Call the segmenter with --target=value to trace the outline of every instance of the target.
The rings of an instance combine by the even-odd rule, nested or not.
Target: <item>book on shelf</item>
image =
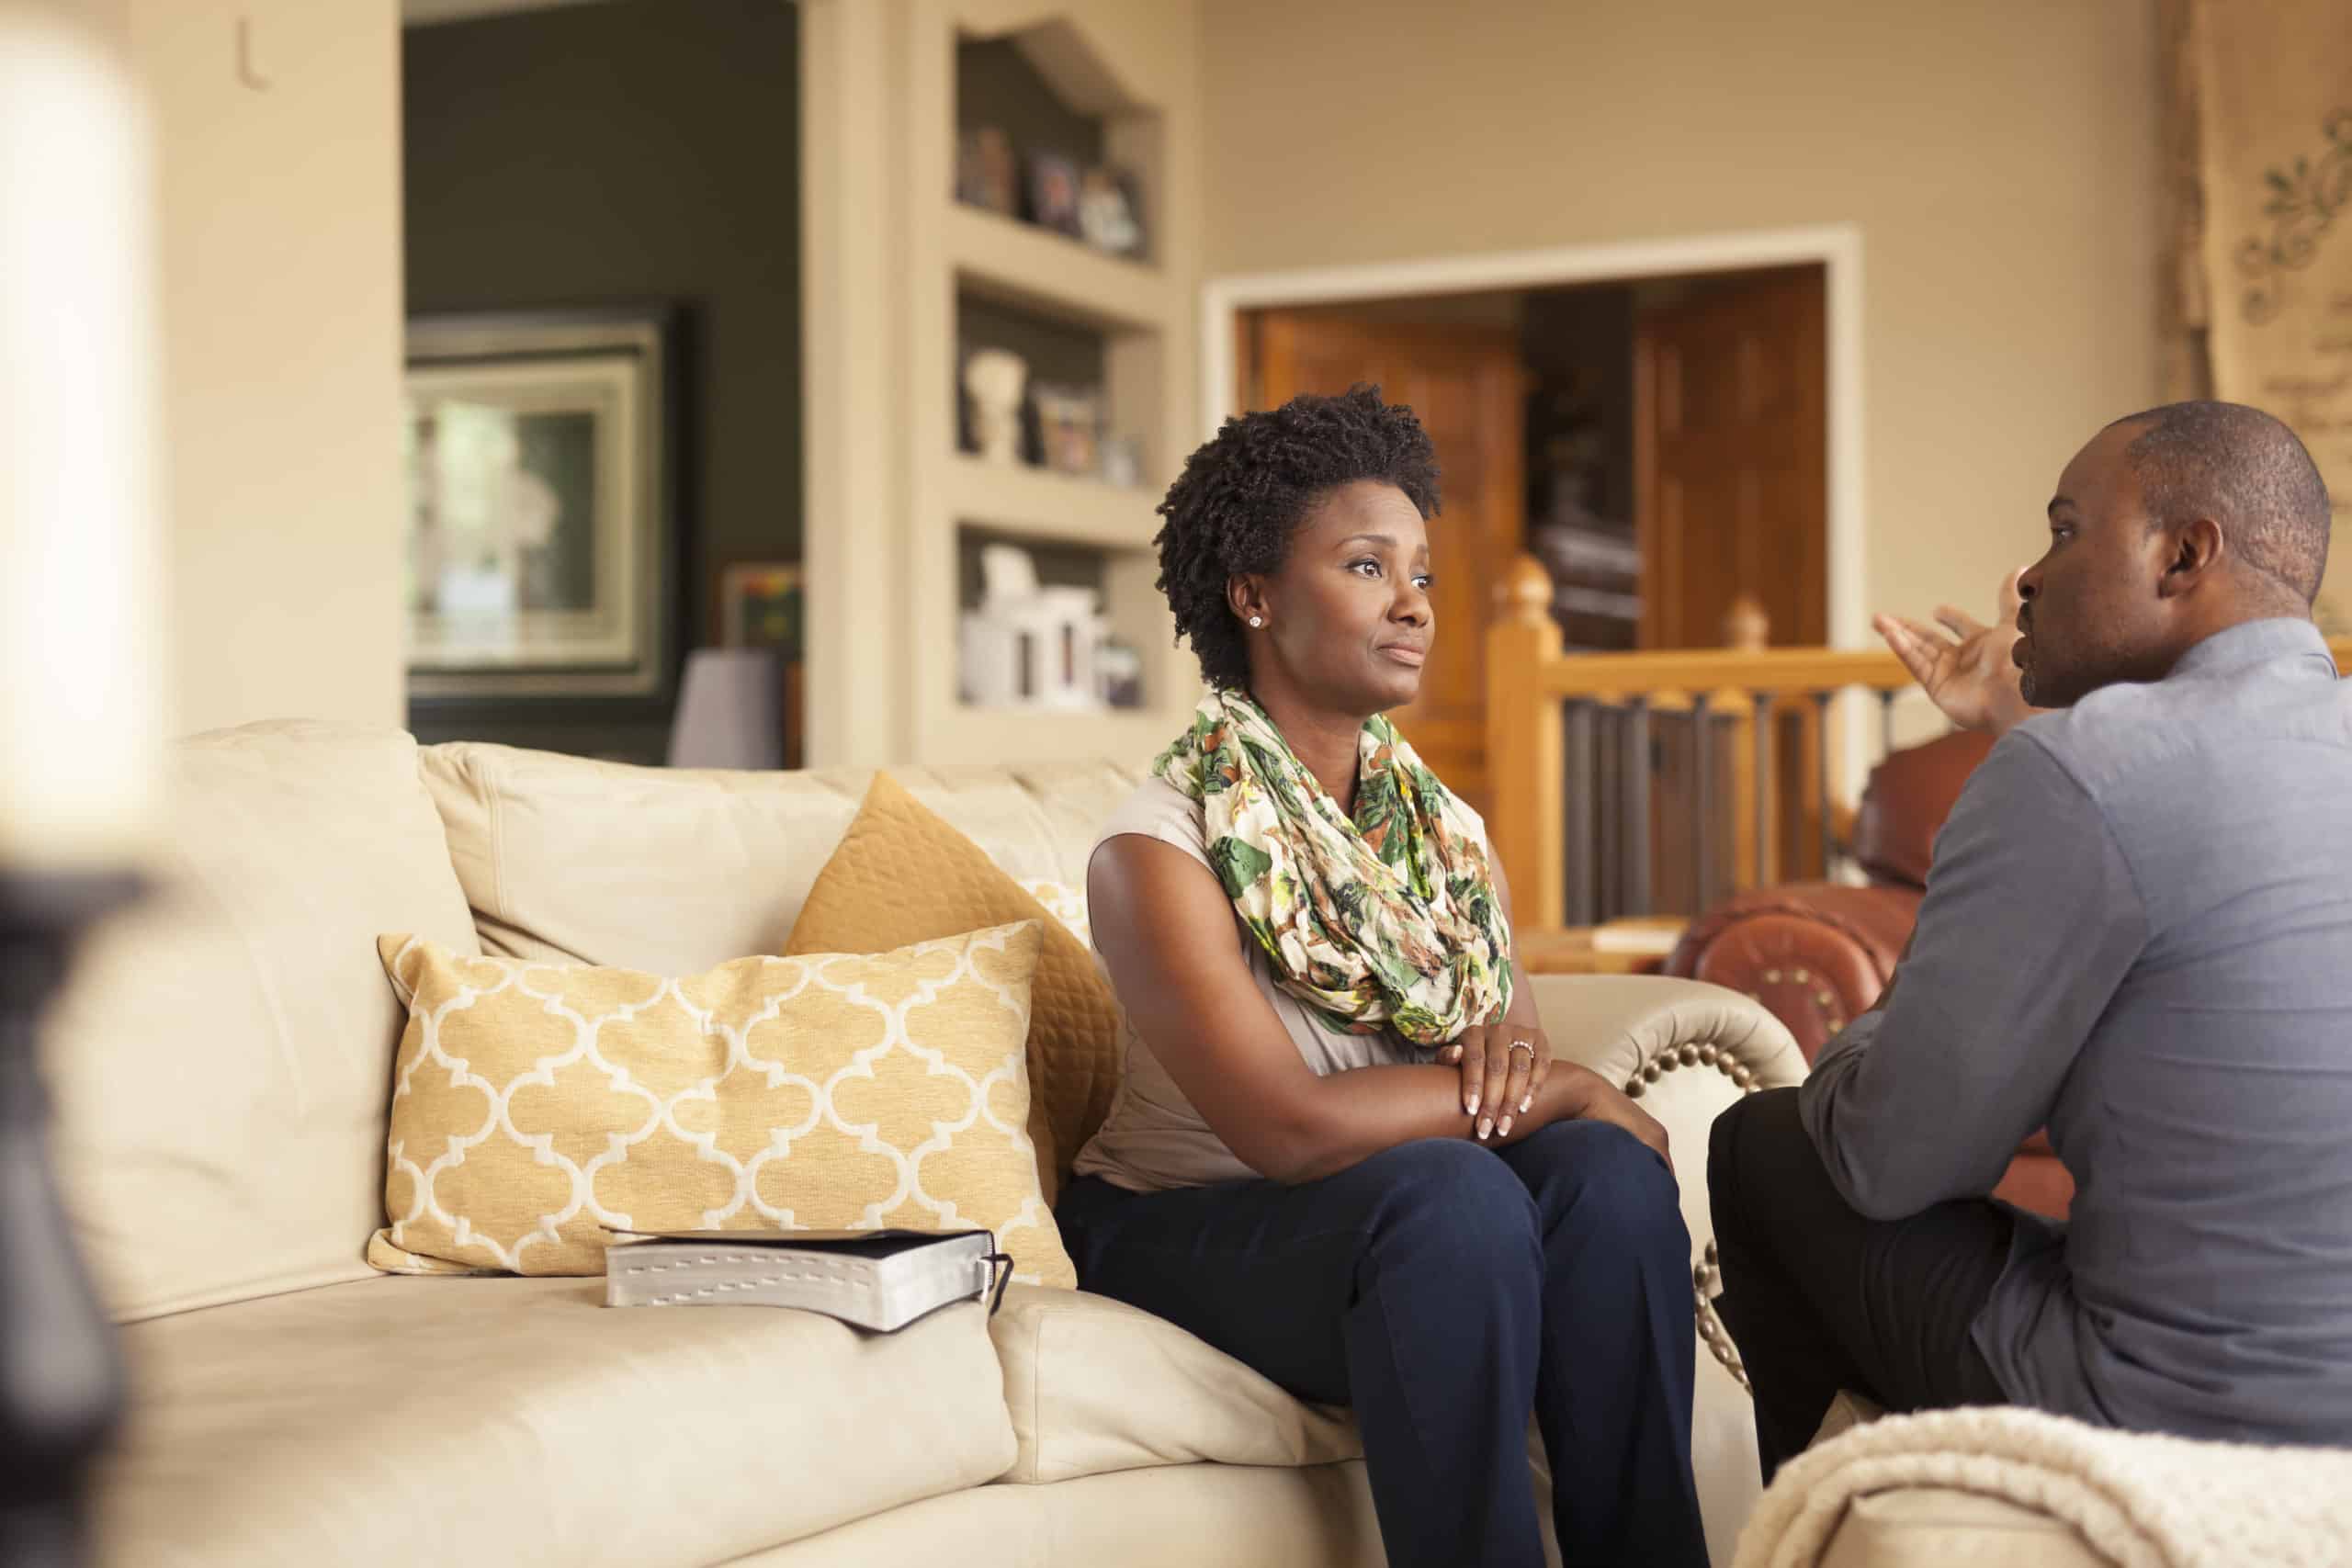
[[[938,1233],[885,1229],[856,1231],[775,1231],[611,1232],[616,1240],[605,1253],[607,1306],[765,1305],[813,1311],[872,1331],[891,1332],[948,1303],[991,1298],[990,1313],[1001,1303],[1011,1264],[986,1230]]]

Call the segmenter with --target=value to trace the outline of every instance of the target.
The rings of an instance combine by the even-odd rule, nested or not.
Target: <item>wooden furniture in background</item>
[[[1486,630],[1492,615],[1492,588],[1521,548],[1525,527],[1522,374],[1518,336],[1505,328],[1356,320],[1329,310],[1259,311],[1242,319],[1252,408],[1272,408],[1299,393],[1337,394],[1360,382],[1377,384],[1387,401],[1411,406],[1432,439],[1442,473],[1442,517],[1431,525],[1433,645],[1418,700],[1390,715],[1431,768],[1481,812],[1492,799],[1487,762]]]
[[[1660,972],[1685,924],[1679,919],[1631,919],[1595,926],[1552,929],[1532,927],[1514,931],[1514,963],[1519,973],[1530,975],[1625,975]]]
[[[1826,640],[1826,276],[1820,267],[1802,267],[1698,286],[1691,295],[1638,317],[1634,342],[1636,534],[1644,573],[1640,645],[1646,649],[1702,646],[1713,639],[1733,603],[1745,595],[1762,608],[1779,642],[1813,647]]]
[[[812,584],[806,642],[808,757],[826,765],[1151,756],[1176,732],[1200,694],[1196,664],[1178,644],[1156,580],[1156,503],[1199,435],[1194,375],[1199,231],[1198,32],[1189,9],[1083,0],[808,0],[802,15],[804,288],[810,301],[804,352],[808,480],[804,565]],[[1111,631],[1141,657],[1144,706],[1102,713],[982,708],[958,698],[959,561],[973,536],[1097,555]],[[978,44],[1010,45],[1063,111],[1100,125],[1102,155],[1134,176],[1148,244],[1141,260],[956,199],[961,51]],[[970,319],[983,310],[1098,345],[1111,434],[1141,439],[1140,481],[1129,487],[1037,468],[990,463],[958,451],[959,348]]]
[[[1811,649],[1663,650],[1626,654],[1567,656],[1549,611],[1550,581],[1538,562],[1523,557],[1511,567],[1487,646],[1487,727],[1494,803],[1487,822],[1526,921],[1536,928],[1582,925],[1602,915],[1696,912],[1723,893],[1801,872],[1826,875],[1833,859],[1836,817],[1823,783],[1836,775],[1837,727],[1830,719],[1838,694],[1853,687],[1880,694],[1883,732],[1894,695],[1912,682],[1893,654]],[[1795,863],[1779,825],[1793,815],[1809,863]],[[1653,732],[1679,728],[1679,747],[1652,747]],[[1611,746],[1603,744],[1598,723],[1622,720]],[[1657,765],[1661,753],[1677,765],[1664,790]]]
[[[1523,557],[1512,566],[1487,647],[1487,728],[1494,799],[1487,823],[1513,890],[1518,920],[1534,930],[1580,926],[1608,916],[1698,912],[1727,894],[1791,878],[1835,876],[1845,807],[1824,786],[1840,774],[1840,702],[1875,700],[1878,754],[1894,750],[1894,700],[1914,682],[1890,651],[1811,648],[1662,650],[1624,654],[1567,656],[1548,609],[1551,584],[1540,563]],[[1694,755],[1681,790],[1662,788],[1651,732],[1681,726]],[[1605,758],[1594,737],[1603,717],[1621,723],[1629,739]],[[1804,854],[1791,856],[1776,826],[1795,813]],[[1794,733],[1797,790],[1787,799],[1782,763]],[[2352,669],[2352,637],[2330,641],[2339,669]],[[1682,839],[1678,860],[1659,849],[1668,838]],[[1665,865],[1679,867],[1677,884],[1659,879]]]

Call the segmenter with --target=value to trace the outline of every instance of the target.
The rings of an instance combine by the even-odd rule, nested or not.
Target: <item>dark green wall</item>
[[[403,62],[407,308],[412,314],[673,300],[687,308],[686,423],[680,457],[688,483],[682,554],[684,647],[715,643],[717,574],[729,561],[800,558],[801,455],[797,14],[789,0],[616,0],[406,30]]]

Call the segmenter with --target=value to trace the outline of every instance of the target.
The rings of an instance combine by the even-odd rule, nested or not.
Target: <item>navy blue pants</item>
[[[1552,1125],[1506,1150],[1446,1139],[1400,1145],[1327,1179],[1296,1185],[1254,1180],[1136,1195],[1095,1178],[1072,1183],[1057,1213],[1083,1286],[1171,1320],[1308,1401],[1354,1405],[1384,1543],[1394,1568],[1532,1567],[1543,1561],[1525,1442],[1532,1410],[1551,1456],[1555,1526],[1566,1564],[1703,1565],[1707,1560],[1690,1455],[1695,1350],[1689,1243],[1672,1176],[1660,1158],[1616,1126],[1579,1121]]]

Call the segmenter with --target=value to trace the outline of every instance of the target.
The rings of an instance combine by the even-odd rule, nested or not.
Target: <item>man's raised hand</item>
[[[1988,626],[1951,605],[1939,606],[1935,615],[1939,626],[1883,614],[1873,617],[1873,627],[1940,710],[1959,727],[2003,732],[2035,711],[2025,703],[2011,649],[2019,637],[2015,625],[2022,601],[2019,587],[2022,570],[2009,573],[2000,588],[1998,619]]]

